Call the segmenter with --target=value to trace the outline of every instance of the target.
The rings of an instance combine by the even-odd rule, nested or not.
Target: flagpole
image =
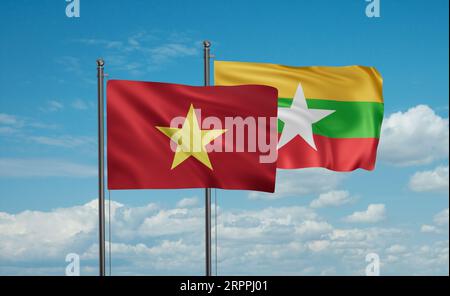
[[[206,270],[206,276],[211,276],[212,274],[211,246],[212,242],[211,237],[211,188],[205,188],[205,248]],[[205,40],[203,43],[204,55],[204,85],[209,87],[210,83],[210,49],[211,43]]]
[[[104,168],[104,59],[98,59],[97,62],[98,100],[98,178],[99,176],[98,185],[99,192],[98,201],[99,227],[99,276],[105,276],[105,191]]]

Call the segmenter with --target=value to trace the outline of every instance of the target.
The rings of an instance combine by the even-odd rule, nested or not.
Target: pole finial
[[[209,48],[211,46],[211,42],[207,40],[205,40],[204,42],[203,40],[203,45],[205,48]]]
[[[97,59],[97,66],[99,67],[103,67],[104,65],[105,64],[103,59],[102,58],[98,58],[100,59]]]

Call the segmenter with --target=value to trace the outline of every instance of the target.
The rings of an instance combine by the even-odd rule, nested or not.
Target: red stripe
[[[376,162],[376,153],[379,139],[375,138],[330,138],[318,135],[314,135],[314,139],[317,148],[317,152],[311,147],[299,136],[295,137],[294,139],[279,150],[277,167],[283,169],[291,169],[311,167],[322,167],[337,171],[351,171],[360,168],[367,170],[373,170]]]

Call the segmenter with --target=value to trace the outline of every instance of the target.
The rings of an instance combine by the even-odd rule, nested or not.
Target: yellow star
[[[206,130],[201,130],[195,112],[194,107],[191,103],[188,113],[184,122],[182,128],[161,127],[157,126],[156,128],[168,137],[175,143],[177,144],[177,148],[174,157],[171,169],[173,169],[190,157],[192,156],[212,170],[212,166],[205,146],[221,135],[226,132],[226,129]]]

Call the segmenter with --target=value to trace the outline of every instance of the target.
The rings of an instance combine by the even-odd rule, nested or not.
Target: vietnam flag
[[[322,167],[337,171],[350,171],[359,168],[370,170],[374,169],[384,109],[382,90],[382,78],[375,68],[359,66],[333,67],[296,67],[271,64],[215,61],[215,85],[261,84],[276,87],[278,91],[279,122],[278,129],[280,136],[278,147],[278,168],[287,169],[314,167]]]
[[[274,87],[253,85],[237,86],[199,87],[165,83],[110,80],[107,84],[107,137],[108,189],[164,189],[187,188],[209,188],[240,189],[273,192],[275,183],[277,143],[277,91]],[[261,161],[270,151],[274,151],[275,157],[272,162]],[[242,127],[243,118],[248,123],[255,123],[254,133],[249,132],[248,126]],[[255,148],[250,143],[261,143]],[[275,124],[270,124],[270,117]]]

